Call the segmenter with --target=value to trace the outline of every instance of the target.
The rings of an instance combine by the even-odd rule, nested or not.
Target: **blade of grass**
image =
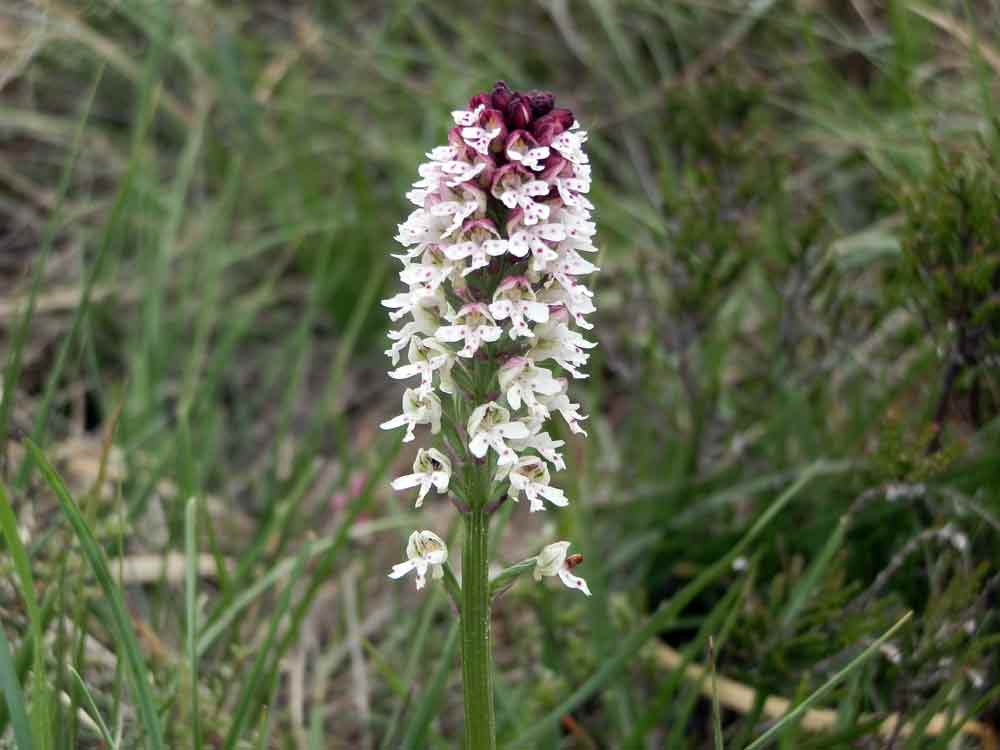
[[[8,640],[2,627],[0,627],[0,689],[3,693],[8,710],[18,750],[34,750],[30,723],[26,712],[23,695]]]
[[[138,707],[138,714],[145,733],[148,745],[153,750],[165,750],[162,728],[155,707],[150,688],[149,673],[141,653],[128,615],[125,608],[121,590],[115,583],[103,558],[103,554],[91,531],[85,522],[79,508],[62,480],[39,447],[29,439],[26,443],[33,461],[58,499],[61,509],[78,537],[83,551],[109,606],[116,637],[124,652]]]
[[[711,682],[712,702],[712,713],[713,741],[715,750],[724,750],[724,744],[721,725],[721,711],[719,702],[718,689],[716,675],[716,652],[714,638],[709,637],[709,658]]]
[[[434,616],[439,608],[439,597],[431,596],[426,598],[421,607],[420,615],[414,622],[406,642],[410,645],[410,653],[406,665],[402,681],[403,685],[413,685],[419,671],[420,658],[422,658],[427,637]],[[408,701],[408,696],[396,702],[379,750],[388,750],[392,747],[402,715]]]
[[[0,482],[0,528],[14,563],[28,615],[31,636],[35,644],[42,644],[42,616],[37,603],[33,577],[27,552],[20,537],[15,516],[4,485]],[[36,747],[40,750],[47,750],[51,745],[51,735],[50,696],[45,678],[43,652],[42,648],[34,648],[31,690],[31,718],[32,734]]]
[[[623,639],[618,649],[582,684],[544,717],[533,724],[513,742],[505,746],[512,749],[524,747],[539,736],[543,734],[565,714],[571,712],[604,686],[612,678],[625,667],[646,641],[668,626],[700,592],[730,569],[732,563],[785,507],[797,495],[817,476],[829,471],[829,463],[819,460],[805,468],[796,482],[783,493],[757,520],[746,534],[729,552],[671,598],[663,602],[645,623]]]
[[[806,603],[827,569],[835,554],[843,542],[849,522],[848,515],[839,519],[837,526],[792,593],[780,620],[782,628],[787,630],[792,624]]]
[[[187,504],[185,514],[185,550],[186,554],[185,577],[186,631],[186,647],[190,673],[191,713],[193,747],[198,750],[202,747],[199,698],[198,614],[197,595],[198,570],[197,523],[198,504],[196,498],[191,497]]]
[[[443,651],[429,684],[424,689],[421,700],[417,705],[406,728],[400,750],[413,750],[424,745],[424,740],[429,724],[439,708],[442,690],[454,663],[460,629],[458,619],[454,618]]]
[[[792,724],[816,702],[849,675],[855,669],[863,664],[890,638],[912,618],[914,612],[910,611],[897,621],[894,625],[843,668],[835,674],[825,683],[786,714],[774,725],[763,734],[747,746],[744,750],[754,750],[765,746],[780,733],[783,729]]]
[[[297,585],[307,557],[305,548],[298,556],[291,576],[273,613],[265,640],[258,650],[249,674],[244,680],[241,692],[223,748],[231,750],[236,747],[245,726],[252,717],[255,707],[259,703],[255,700],[260,694],[265,675],[270,674],[276,679],[276,672],[265,667],[275,643],[279,626],[289,608],[293,591]],[[275,654],[274,663],[280,658],[280,654]]]
[[[73,678],[80,693],[84,698],[88,714],[97,726],[102,739],[111,750],[117,750],[118,745],[113,738],[90,692],[82,678],[76,670],[70,665],[69,670]]]

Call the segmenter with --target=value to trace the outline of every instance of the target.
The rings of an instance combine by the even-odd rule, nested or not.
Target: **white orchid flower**
[[[431,530],[415,531],[410,535],[406,549],[407,561],[394,565],[388,577],[397,580],[411,571],[416,570],[416,587],[419,591],[425,586],[427,573],[429,569],[433,580],[443,578],[443,566],[448,557],[447,547],[444,541]]]
[[[564,507],[569,504],[563,490],[550,486],[550,475],[544,460],[536,456],[527,456],[519,459],[511,466],[504,465],[498,466],[497,478],[502,480],[505,476],[509,482],[509,496],[515,501],[519,500],[522,491],[528,499],[530,513],[545,510],[544,500],[558,507]]]
[[[536,581],[540,581],[544,577],[558,576],[565,586],[582,591],[588,598],[592,594],[585,580],[571,573],[572,568],[582,562],[582,556],[567,554],[571,543],[567,541],[561,541],[546,546],[538,555],[533,575]]]
[[[507,446],[505,439],[516,439],[528,437],[530,433],[526,425],[519,421],[511,421],[509,410],[492,401],[476,408],[469,417],[467,428],[470,439],[469,449],[476,458],[483,458],[491,446],[498,455],[498,465],[502,466],[516,463],[517,457],[513,450]]]
[[[496,342],[500,337],[503,331],[496,323],[490,314],[486,305],[481,303],[472,303],[462,307],[457,314],[450,319],[451,325],[438,327],[434,335],[438,340],[449,343],[464,341],[464,347],[457,352],[458,356],[468,358],[473,357],[483,342]]]
[[[439,398],[432,392],[422,392],[418,389],[409,388],[404,392],[402,400],[403,414],[380,424],[380,428],[385,430],[394,429],[405,425],[407,430],[402,442],[409,442],[413,440],[415,426],[421,424],[430,424],[432,435],[440,432],[442,410]]]
[[[447,492],[452,471],[451,463],[447,456],[434,448],[425,449],[421,448],[418,452],[413,465],[413,473],[399,477],[390,484],[396,492],[420,486],[415,508],[420,508],[426,495],[432,486],[441,494]]]
[[[529,357],[513,357],[504,364],[498,375],[499,385],[512,409],[519,410],[523,402],[532,413],[541,413],[547,417],[548,411],[536,398],[536,394],[553,396],[563,391],[563,384],[554,378],[550,370],[536,366]]]

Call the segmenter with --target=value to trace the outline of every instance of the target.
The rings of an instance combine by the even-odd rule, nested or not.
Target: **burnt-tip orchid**
[[[397,329],[389,333],[390,377],[406,382],[401,414],[380,424],[383,429],[405,428],[403,442],[415,440],[416,426],[429,425],[431,442],[418,451],[412,470],[391,482],[395,490],[417,489],[416,508],[432,489],[449,496],[466,521],[460,584],[448,565],[445,543],[430,531],[413,532],[407,546],[407,561],[393,567],[394,579],[414,569],[421,589],[429,569],[433,578],[442,577],[462,619],[463,678],[466,684],[466,747],[489,750],[495,747],[489,629],[491,595],[487,557],[490,516],[505,501],[527,497],[530,512],[570,503],[564,492],[552,484],[552,473],[566,469],[559,430],[583,436],[585,416],[569,394],[569,380],[582,378],[594,344],[580,332],[593,328],[594,294],[584,280],[599,269],[586,255],[597,252],[589,191],[594,177],[585,147],[587,136],[571,110],[557,106],[551,92],[513,90],[500,81],[490,91],[473,95],[466,108],[452,111],[445,143],[428,149],[407,197],[414,207],[397,229],[399,278],[406,288],[383,301]],[[558,542],[510,570],[534,570],[535,577],[558,576],[568,586],[589,594],[586,582],[569,572],[581,557],[567,555],[569,542]]]

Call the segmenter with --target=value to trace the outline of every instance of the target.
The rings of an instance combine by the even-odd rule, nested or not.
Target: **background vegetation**
[[[444,139],[449,111],[495,80],[554,90],[590,129],[600,243],[598,350],[579,397],[591,413],[591,439],[571,442],[571,468],[560,477],[573,505],[540,518],[513,507],[496,556],[512,561],[556,537],[576,540],[594,598],[524,584],[504,596],[496,615],[500,733],[505,748],[744,748],[792,704],[810,695],[870,646],[869,657],[777,733],[782,748],[996,747],[1000,622],[1000,5],[994,0],[752,0],[616,0],[299,2],[9,0],[0,11],[0,347],[3,355],[0,640],[3,741],[24,748],[456,748],[462,719],[454,621],[442,590],[419,594],[384,579],[415,523],[443,531],[455,514],[441,501],[416,514],[389,490],[387,476],[413,459],[375,425],[397,409],[400,389],[384,375],[385,317],[377,301],[396,286],[387,258],[421,154]],[[875,641],[910,609],[915,615],[885,641]],[[715,738],[711,695],[721,705]]]

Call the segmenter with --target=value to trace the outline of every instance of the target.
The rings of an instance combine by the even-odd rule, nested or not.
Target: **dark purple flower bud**
[[[526,129],[532,120],[532,115],[530,101],[528,98],[520,94],[514,94],[510,101],[506,110],[507,122],[510,129]]]
[[[533,117],[536,119],[542,117],[552,111],[554,107],[554,97],[551,92],[534,90],[527,93],[529,99]]]
[[[571,127],[576,119],[570,110],[562,108],[556,108],[533,123],[532,132],[540,145],[550,145],[554,138]]]
[[[497,81],[493,88],[491,95],[491,106],[495,109],[505,112],[510,101],[514,94],[504,81]]]
[[[485,107],[491,107],[491,98],[489,94],[485,93],[479,93],[470,98],[468,109],[471,110],[475,110],[478,106],[482,105]]]

